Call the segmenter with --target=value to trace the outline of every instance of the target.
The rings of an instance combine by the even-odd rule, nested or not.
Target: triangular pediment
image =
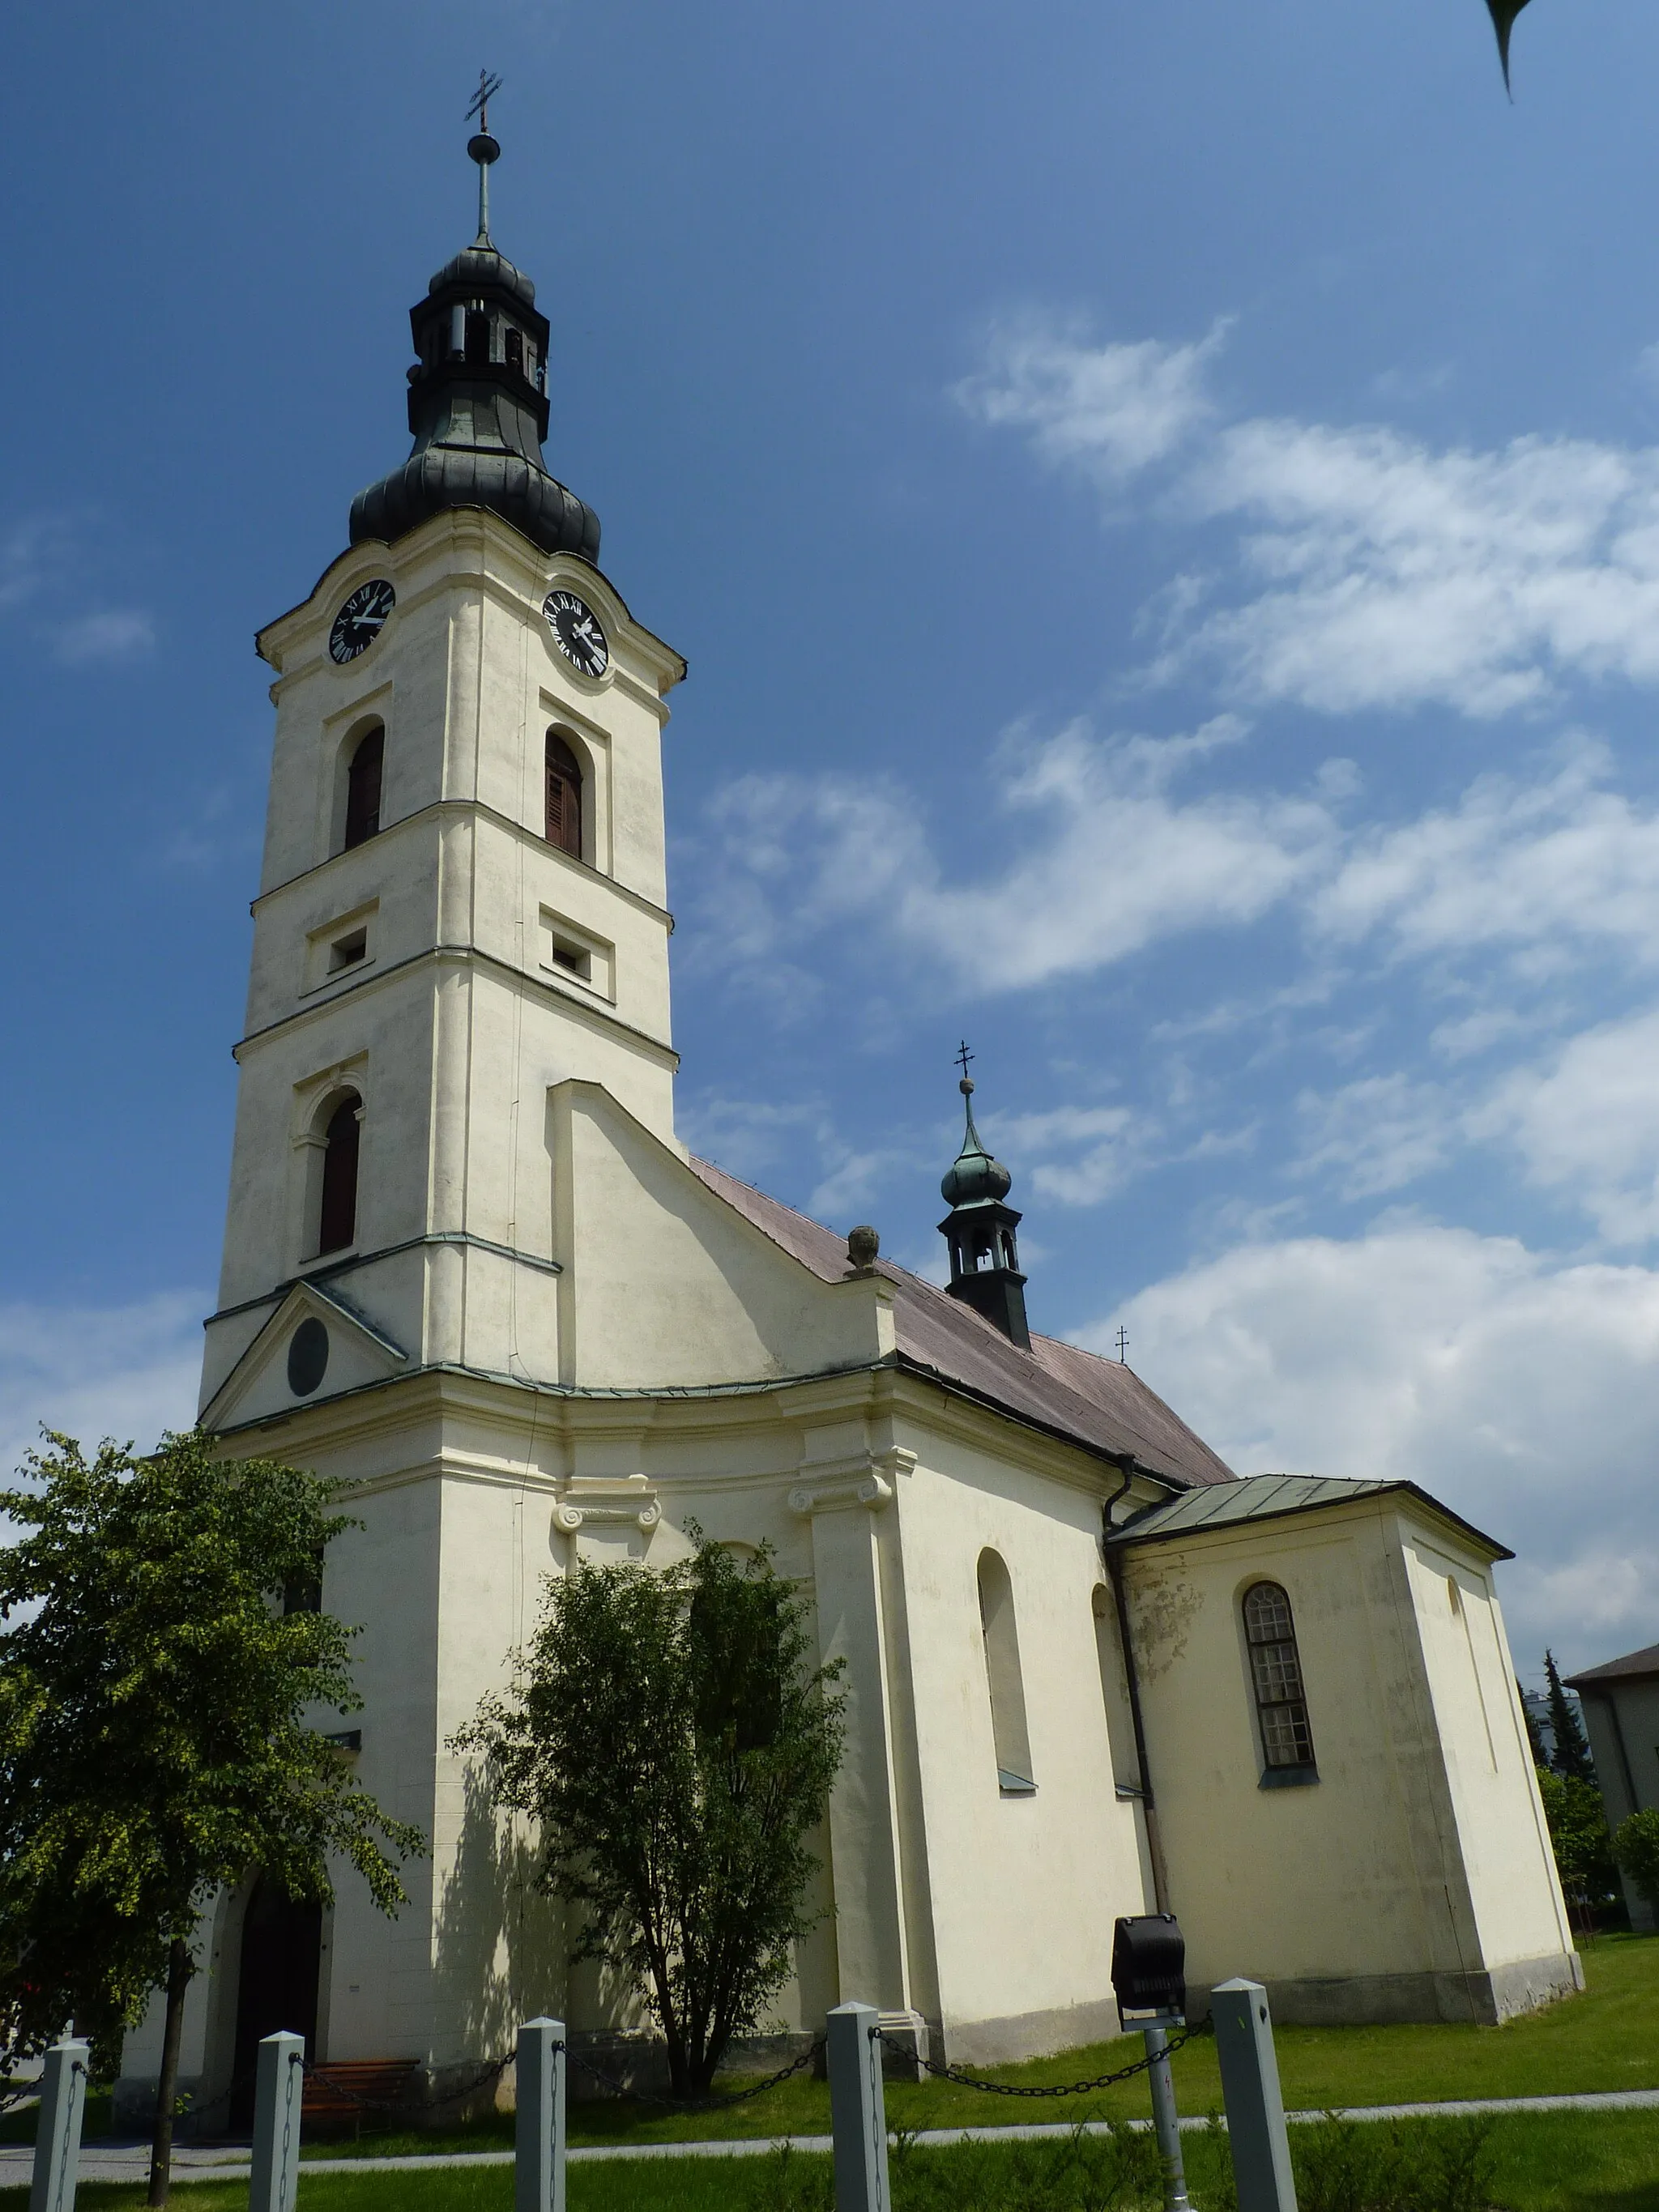
[[[204,1429],[220,1430],[289,1413],[408,1370],[408,1354],[336,1293],[308,1281],[292,1285],[199,1416]]]

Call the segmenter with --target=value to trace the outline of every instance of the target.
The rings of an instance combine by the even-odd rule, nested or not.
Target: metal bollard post
[[[29,2212],[72,2212],[76,2185],[89,2057],[88,2043],[70,2038],[50,2046],[46,2054],[40,2088]]]
[[[1170,2065],[1167,2052],[1168,2036],[1163,2027],[1148,2027],[1143,2033],[1150,2064],[1147,2069],[1152,2096],[1154,2128],[1165,2172],[1164,2196],[1165,2212],[1190,2212],[1186,2188],[1178,2119]]]
[[[826,2057],[831,2100],[836,2212],[890,2212],[881,2048],[875,2037],[880,2014],[875,2007],[849,2002],[829,2011],[826,2024]]]
[[[255,2113],[252,2152],[250,2212],[292,2212],[297,2180],[304,2078],[304,2039],[296,2033],[278,2031],[258,2044]]]
[[[1269,2009],[1264,1986],[1249,1979],[1236,1978],[1218,1985],[1212,1992],[1212,2007],[1239,2212],[1297,2212],[1297,2202]]]
[[[515,2212],[565,2212],[567,2129],[565,2028],[563,2023],[542,2015],[520,2026],[516,2045]]]

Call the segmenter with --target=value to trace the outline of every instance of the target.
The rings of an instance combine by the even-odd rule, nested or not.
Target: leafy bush
[[[1603,1803],[1599,1790],[1590,1782],[1540,1768],[1538,1781],[1563,1890],[1570,1899],[1596,1904],[1612,1895],[1615,1888],[1615,1869]]]
[[[1659,1911],[1659,1809],[1650,1808],[1635,1813],[1620,1824],[1612,1838],[1613,1855],[1640,1896],[1653,1908]]]

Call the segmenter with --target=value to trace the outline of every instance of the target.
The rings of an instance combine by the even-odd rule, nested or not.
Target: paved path
[[[1659,2109],[1659,2089],[1522,2098],[1456,2100],[1340,2109],[1340,2117],[1356,2122],[1533,2112]],[[571,2163],[652,2158],[764,2156],[787,2145],[802,2153],[829,2154],[833,2143],[829,2135],[574,2147],[568,2154]],[[302,2173],[416,2171],[511,2165],[511,2149],[377,2157],[303,2159]],[[141,2181],[148,2173],[149,2144],[135,2140],[93,2143],[83,2151],[79,2174],[82,2181]],[[239,2145],[177,2147],[173,2157],[174,2181],[246,2179],[251,2172],[246,2151]],[[947,2147],[969,2142],[1031,2141],[1068,2136],[1073,2124],[1060,2122],[922,2130],[913,2138],[922,2147]],[[30,2179],[33,2151],[28,2146],[0,2146],[0,2188],[24,2186]],[[1327,2116],[1318,2110],[1287,2113],[1291,2124],[1314,2124]],[[1184,2130],[1206,2127],[1208,2119],[1188,2117],[1180,2123]],[[1084,2133],[1105,2133],[1106,2123],[1085,2123]],[[1135,2129],[1150,2128],[1150,2119],[1131,2121]]]

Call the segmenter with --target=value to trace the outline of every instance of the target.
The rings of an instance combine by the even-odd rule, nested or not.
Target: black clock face
[[[391,581],[379,578],[362,584],[350,593],[337,614],[330,635],[329,650],[335,663],[344,665],[362,653],[374,641],[395,606],[395,591]]]
[[[599,618],[582,599],[571,592],[560,588],[549,592],[543,608],[559,649],[580,672],[593,678],[604,674],[609,664],[609,645]]]

